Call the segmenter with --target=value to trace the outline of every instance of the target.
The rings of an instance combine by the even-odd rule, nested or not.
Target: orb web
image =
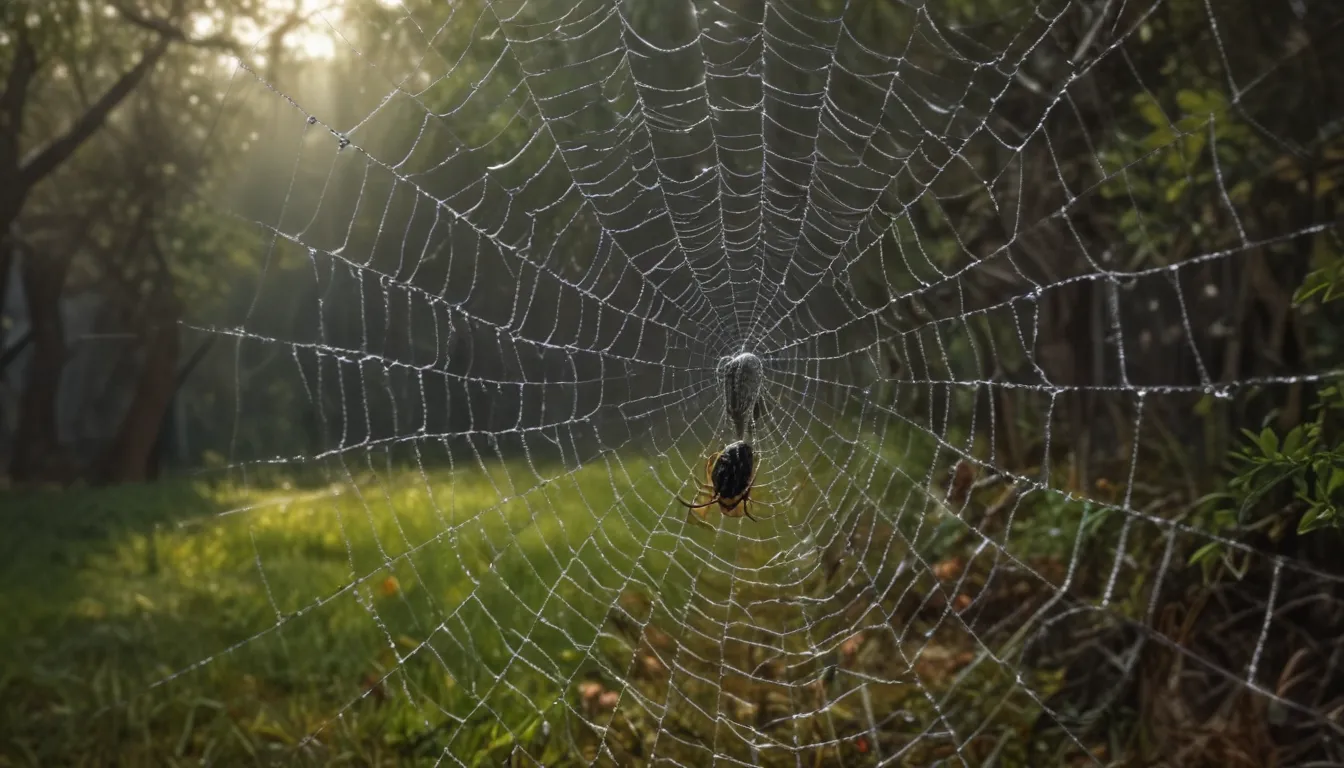
[[[1178,765],[1234,753],[1258,764],[1339,760],[1338,566],[1211,514],[1194,467],[1217,467],[1241,435],[1218,433],[1232,419],[1258,430],[1265,412],[1330,384],[1339,364],[1313,355],[1284,301],[1310,269],[1313,250],[1339,246],[1336,198],[1314,186],[1340,148],[1341,101],[1323,73],[1341,65],[1336,14],[1323,2],[999,2],[480,0],[354,2],[315,17],[343,54],[341,66],[273,76],[245,57],[229,82],[229,104],[260,104],[253,153],[267,162],[259,178],[283,204],[236,208],[264,258],[233,317],[192,323],[191,333],[228,342],[234,433],[208,474],[256,490],[289,473],[310,489],[222,512],[216,524],[247,526],[255,543],[254,580],[274,607],[232,642],[164,667],[151,691],[220,669],[325,687],[324,708],[293,749],[320,758],[350,729],[395,707],[385,733],[403,761],[535,764],[1107,764],[1122,759],[1125,727],[1144,728]],[[726,414],[722,361],[747,352],[760,358],[762,406],[751,427],[758,465],[759,521],[685,511],[709,455],[737,437]],[[289,646],[316,635],[368,662],[354,675]],[[1275,103],[1275,85],[1297,77],[1318,83],[1316,108]],[[1262,190],[1298,185],[1296,210],[1263,205]],[[304,413],[306,434],[271,428],[268,413]],[[311,545],[322,563],[296,571],[286,552]],[[274,398],[272,379],[304,397]]]

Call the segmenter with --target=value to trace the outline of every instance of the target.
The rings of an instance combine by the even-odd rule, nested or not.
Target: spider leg
[[[692,504],[683,500],[679,497],[673,497],[680,503],[690,509],[694,510],[706,508],[719,501],[717,496],[704,504]]]
[[[730,517],[739,517],[743,515],[754,521],[758,520],[750,514],[748,502],[750,501],[749,490],[741,496],[737,498],[732,504],[726,504],[720,503],[721,510],[724,515]],[[741,513],[736,515],[730,514],[741,507]]]
[[[678,501],[689,508],[694,510],[709,507],[717,501],[717,494],[715,494],[712,482],[712,469],[714,462],[716,462],[720,454],[716,453],[710,456],[705,468],[705,481],[697,481],[697,496],[707,494],[710,496],[710,500],[701,504],[692,505],[678,498]]]
[[[688,513],[687,517],[691,524],[700,527],[713,529],[707,521],[707,512],[701,511],[693,511]]]

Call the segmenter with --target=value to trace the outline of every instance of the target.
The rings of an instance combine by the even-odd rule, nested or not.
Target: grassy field
[[[719,753],[757,761],[742,725],[787,743],[828,743],[808,763],[865,763],[881,745],[866,740],[876,710],[907,724],[890,730],[891,750],[920,741],[933,715],[928,693],[944,678],[966,693],[971,721],[980,705],[1025,729],[1040,709],[1016,694],[1013,674],[993,664],[975,664],[966,632],[911,631],[917,618],[901,617],[899,628],[919,649],[913,665],[901,647],[830,632],[863,624],[853,606],[894,614],[930,584],[891,577],[887,596],[862,598],[856,570],[825,564],[824,577],[788,589],[817,596],[816,608],[770,607],[772,584],[788,584],[800,567],[772,571],[778,553],[803,545],[785,519],[693,521],[670,501],[683,473],[641,460],[596,462],[543,483],[526,465],[501,465],[498,471],[382,471],[323,485],[254,481],[251,488],[174,480],[150,486],[15,494],[0,499],[0,569],[0,766],[23,765],[531,764],[524,753],[549,765],[636,760],[650,749],[692,763]],[[870,580],[898,567],[891,534],[867,528]],[[831,650],[787,667],[763,647]],[[933,542],[964,526],[953,520],[924,527],[918,514],[909,518]],[[909,751],[906,763],[926,764],[940,754]],[[847,684],[836,678],[836,665],[860,673]],[[908,497],[909,486],[883,484],[891,497]],[[911,679],[922,685],[867,684],[860,681]],[[862,508],[852,496],[827,502]]]
[[[451,753],[496,762],[520,742],[536,757],[574,751],[542,717],[557,697],[574,695],[595,672],[595,642],[611,605],[656,583],[665,610],[682,613],[691,573],[671,562],[680,545],[723,549],[726,539],[669,509],[675,479],[600,461],[544,485],[517,466],[487,476],[480,471],[374,474],[327,486],[243,491],[234,486],[173,481],[145,487],[10,494],[0,505],[5,534],[0,551],[0,709],[0,765],[104,764],[145,765],[290,761],[296,753],[321,763],[388,764]]]
[[[206,759],[226,765],[246,755],[288,754],[307,737],[305,751],[323,762],[341,760],[378,764],[401,757],[391,745],[407,743],[446,718],[411,703],[436,700],[446,713],[466,713],[506,667],[539,706],[562,692],[536,688],[540,675],[521,675],[499,632],[526,630],[542,614],[554,625],[532,633],[522,656],[546,656],[561,681],[574,672],[575,648],[591,644],[608,601],[570,602],[590,609],[585,616],[557,599],[568,591],[609,589],[620,581],[609,565],[650,538],[630,527],[651,519],[628,511],[639,505],[637,491],[598,466],[507,501],[507,478],[470,473],[422,475],[414,473],[328,487],[247,492],[184,482],[100,491],[23,495],[5,499],[0,645],[4,649],[0,685],[5,729],[0,763],[44,765],[74,761],[103,762],[114,749],[122,766]],[[491,727],[461,729],[451,751],[471,755],[502,739],[530,737],[528,721],[506,715]],[[555,589],[567,564],[593,562],[594,569],[568,568],[564,589]]]

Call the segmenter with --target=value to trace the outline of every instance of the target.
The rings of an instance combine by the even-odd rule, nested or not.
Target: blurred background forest
[[[343,141],[336,128],[357,125],[378,145],[413,147],[414,158],[470,156],[433,192],[447,202],[483,194],[467,171],[510,159],[532,131],[510,77],[481,78],[500,57],[503,41],[482,34],[442,78],[423,64],[417,76],[434,86],[411,103],[383,104],[388,73],[415,70],[405,19],[437,19],[436,11],[375,0],[342,4],[341,41],[323,15],[335,10],[312,1],[93,3],[10,3],[4,11],[3,240],[0,263],[4,342],[0,356],[0,425],[7,478],[14,483],[122,482],[154,478],[165,464],[190,469],[233,449],[235,456],[308,455],[323,448],[318,406],[282,352],[236,352],[238,339],[189,329],[248,327],[259,338],[309,338],[323,297],[328,343],[412,364],[461,358],[450,345],[475,343],[475,375],[513,381],[494,329],[468,318],[404,310],[405,297],[361,302],[376,276],[318,274],[309,253],[273,232],[310,214],[307,243],[371,244],[353,260],[394,278],[416,270],[413,286],[432,286],[450,277],[436,254],[462,242],[421,231],[432,223],[414,195],[361,187],[358,163],[335,162],[325,184],[310,176],[304,152]],[[1019,153],[976,140],[938,183],[949,196],[920,204],[887,238],[914,231],[940,266],[1002,248],[1011,231],[986,196],[951,196],[973,179],[1021,162],[1024,221],[1042,222],[1014,242],[1016,275],[985,270],[883,314],[889,329],[912,317],[949,317],[961,301],[984,305],[1029,281],[1047,284],[1091,270],[1076,254],[1127,251],[1129,271],[1166,264],[1334,221],[1340,213],[1339,82],[1328,76],[1340,53],[1314,34],[1340,24],[1332,4],[1224,4],[1216,36],[1200,3],[1164,3],[1143,28],[1144,45],[1096,63],[1069,114],[1051,113],[1050,152],[1034,143]],[[1142,312],[1144,291],[1124,296],[1125,330],[1173,353],[1143,358],[1129,380],[1178,386],[1323,370],[1338,354],[1329,302],[1341,271],[1337,228],[1327,228],[1182,273],[1184,295],[1218,292],[1183,319],[1165,296],[1158,313]],[[1092,280],[1050,293],[1036,345],[1050,379],[1064,384],[1109,381],[1104,286]],[[987,115],[1009,136],[1029,130],[1022,122],[1077,67],[1058,52],[1080,48],[1099,9],[1072,2]],[[982,52],[1012,45],[1025,4],[966,1],[941,11]],[[849,19],[876,51],[906,40],[914,17],[897,2],[851,2]],[[592,82],[594,48],[540,41],[531,68],[567,67],[576,86]],[[916,283],[886,258],[861,260],[849,278],[860,298]],[[1216,465],[1246,418],[1220,419],[1216,440],[1192,440],[1190,418],[1170,413],[1173,435]],[[569,181],[540,156],[513,169],[537,200],[556,200]],[[597,233],[575,227],[557,241],[570,256],[553,274],[575,274],[605,245]],[[652,3],[630,3],[629,19],[655,43],[687,20]],[[1068,192],[1100,183],[1099,202],[1058,223],[1041,220]],[[369,397],[369,433],[396,434],[414,420]],[[1106,428],[1078,422],[1054,449],[1092,454]],[[513,284],[481,279],[472,307],[514,304]],[[587,110],[561,127],[577,135],[610,127],[615,108]],[[1296,386],[1279,415],[1281,428],[1300,422],[1313,397]],[[444,40],[470,36],[480,12],[445,14]],[[610,305],[638,310],[631,287],[612,278]],[[930,50],[920,65],[931,74],[966,65]],[[1010,425],[999,432],[1017,462],[1030,439]],[[452,147],[424,116],[453,110]],[[323,116],[309,132],[285,95],[303,94],[302,113]],[[1034,373],[1011,359],[1000,375],[1028,382]],[[899,177],[881,203],[899,213],[903,200]],[[1228,77],[1256,85],[1230,104]],[[337,375],[316,400],[337,400],[344,377]],[[970,95],[945,95],[968,105],[990,87],[972,83]],[[470,418],[436,412],[414,418],[449,419],[459,430]],[[663,173],[686,175],[701,160],[693,156]],[[559,300],[537,279],[539,306]],[[501,89],[490,97],[465,99],[475,86]],[[355,303],[380,318],[330,309]],[[1127,173],[1099,181],[1098,169],[1127,167]],[[386,195],[385,212],[357,208]],[[548,374],[569,365],[563,358],[540,364]],[[735,12],[756,19],[761,10],[746,2]],[[396,331],[356,342],[380,324]],[[1095,404],[1070,403],[1075,421]],[[409,253],[403,242],[422,243],[425,254]],[[1206,369],[1197,371],[1191,336]],[[406,237],[375,237],[383,227]],[[518,230],[497,239],[519,243]]]
[[[714,284],[722,253],[669,273],[661,296],[621,265],[650,268],[683,254],[665,251],[663,230],[644,231],[643,194],[630,201],[570,194],[576,180],[612,170],[557,161],[551,148],[611,136],[645,151],[620,127],[638,92],[613,86],[606,57],[615,39],[641,53],[630,58],[641,82],[674,91],[684,75],[654,55],[694,35],[695,20],[681,3],[625,0],[619,4],[631,32],[523,40],[549,4],[427,0],[12,0],[0,7],[0,480],[14,510],[50,488],[119,486],[278,457],[291,475],[303,475],[309,458],[346,446],[388,444],[396,462],[440,466],[468,454],[528,455],[581,467],[600,448],[637,435],[677,435],[690,407],[669,395],[712,374],[714,361],[738,341],[670,306],[695,280]],[[991,473],[1042,478],[1047,486],[1176,519],[1205,536],[1183,541],[1181,585],[1236,584],[1215,598],[1231,626],[1224,640],[1256,648],[1258,613],[1271,588],[1282,595],[1329,595],[1330,607],[1290,618],[1302,631],[1263,654],[1281,670],[1310,647],[1323,683],[1299,706],[1325,713],[1344,700],[1344,682],[1320,648],[1341,632],[1339,505],[1344,504],[1344,396],[1332,374],[1344,366],[1344,4],[1328,0],[791,0],[777,34],[843,13],[857,44],[904,60],[943,141],[898,162],[902,140],[824,147],[838,205],[877,211],[883,226],[852,221],[875,247],[808,300],[813,325],[784,321],[766,342],[818,359],[806,372],[847,414],[856,392],[949,443],[972,445]],[[816,115],[754,129],[781,161],[785,202],[772,206],[776,221],[801,221],[809,215]],[[658,173],[693,199],[707,162],[753,178],[737,154],[705,155],[691,132],[657,139]],[[862,101],[871,95],[829,69],[775,70],[779,91]],[[1337,755],[1276,713],[1266,752],[1285,765]],[[1088,692],[1088,656],[1048,651],[1050,666]],[[726,78],[715,91],[749,119],[760,96],[749,84]],[[1151,569],[1161,540],[1136,534],[1118,545]],[[1113,559],[1100,556],[1073,588],[1100,593]],[[930,321],[959,320],[942,355],[929,355]],[[759,21],[764,0],[721,0],[725,16]],[[989,254],[1010,253],[999,265],[937,282]],[[448,435],[442,452],[398,441],[411,434]],[[730,234],[754,226],[756,212],[725,211]],[[1276,556],[1324,573],[1280,578]],[[1209,635],[1187,644],[1203,657],[1226,661]],[[1072,279],[1113,269],[1142,276],[1119,280]],[[1252,542],[1263,558],[1242,558],[1226,541]],[[948,37],[911,36],[924,17]],[[1214,709],[1224,680],[1190,710]],[[790,285],[808,284],[788,267],[771,272]],[[1023,343],[1018,318],[1034,317],[1034,338]],[[768,261],[790,250],[765,238]],[[729,130],[715,140],[758,147]]]

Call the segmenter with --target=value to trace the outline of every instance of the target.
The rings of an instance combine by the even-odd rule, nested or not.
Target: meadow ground
[[[527,467],[502,465],[498,472],[389,470],[325,485],[253,482],[251,486],[172,480],[146,486],[10,494],[0,499],[0,617],[0,765],[437,764],[446,754],[467,764],[504,765],[525,752],[549,765],[589,761],[605,725],[611,754],[638,755],[641,743],[664,731],[660,755],[701,742],[729,750],[731,729],[711,711],[765,730],[815,728],[801,743],[833,742],[816,763],[862,758],[871,745],[853,738],[867,718],[854,697],[814,683],[767,689],[722,678],[715,687],[704,683],[695,661],[713,653],[740,670],[760,667],[759,644],[726,629],[773,618],[707,614],[689,598],[714,588],[706,561],[727,570],[749,563],[760,583],[789,577],[768,572],[770,559],[794,544],[789,526],[714,518],[711,526],[697,526],[671,500],[681,473],[605,460],[540,484]],[[912,717],[925,698],[909,686],[869,686],[877,704]],[[971,661],[965,644],[929,648],[929,632],[919,636],[924,661],[944,659],[948,676]],[[825,711],[809,721],[764,717],[771,708]],[[901,672],[878,668],[893,661],[874,643],[870,672],[896,680]],[[679,650],[655,652],[669,638],[655,627],[686,630]],[[750,598],[751,580],[737,580],[727,611]],[[851,601],[839,586],[821,583],[797,587]],[[836,640],[837,653],[858,655],[860,642]],[[639,683],[619,695],[614,680]],[[1029,705],[1019,715],[1028,725],[1036,714]],[[807,642],[826,643],[826,634],[806,634]],[[650,588],[657,588],[657,609],[650,613]],[[818,704],[796,700],[816,690]],[[656,723],[640,711],[664,711]],[[985,701],[1003,710],[1001,694]]]
[[[320,762],[397,763],[413,758],[415,750],[487,757],[507,753],[514,742],[541,738],[541,715],[576,675],[613,602],[636,574],[665,588],[671,602],[686,572],[669,567],[668,556],[689,533],[707,544],[717,537],[680,521],[654,529],[654,506],[667,507],[668,491],[648,472],[638,484],[617,464],[598,462],[546,484],[520,483],[511,471],[399,472],[321,487],[243,490],[231,485],[176,480],[149,486],[11,494],[3,498],[0,593],[0,765],[99,764],[116,758],[118,765],[250,761],[291,754],[297,745]]]

